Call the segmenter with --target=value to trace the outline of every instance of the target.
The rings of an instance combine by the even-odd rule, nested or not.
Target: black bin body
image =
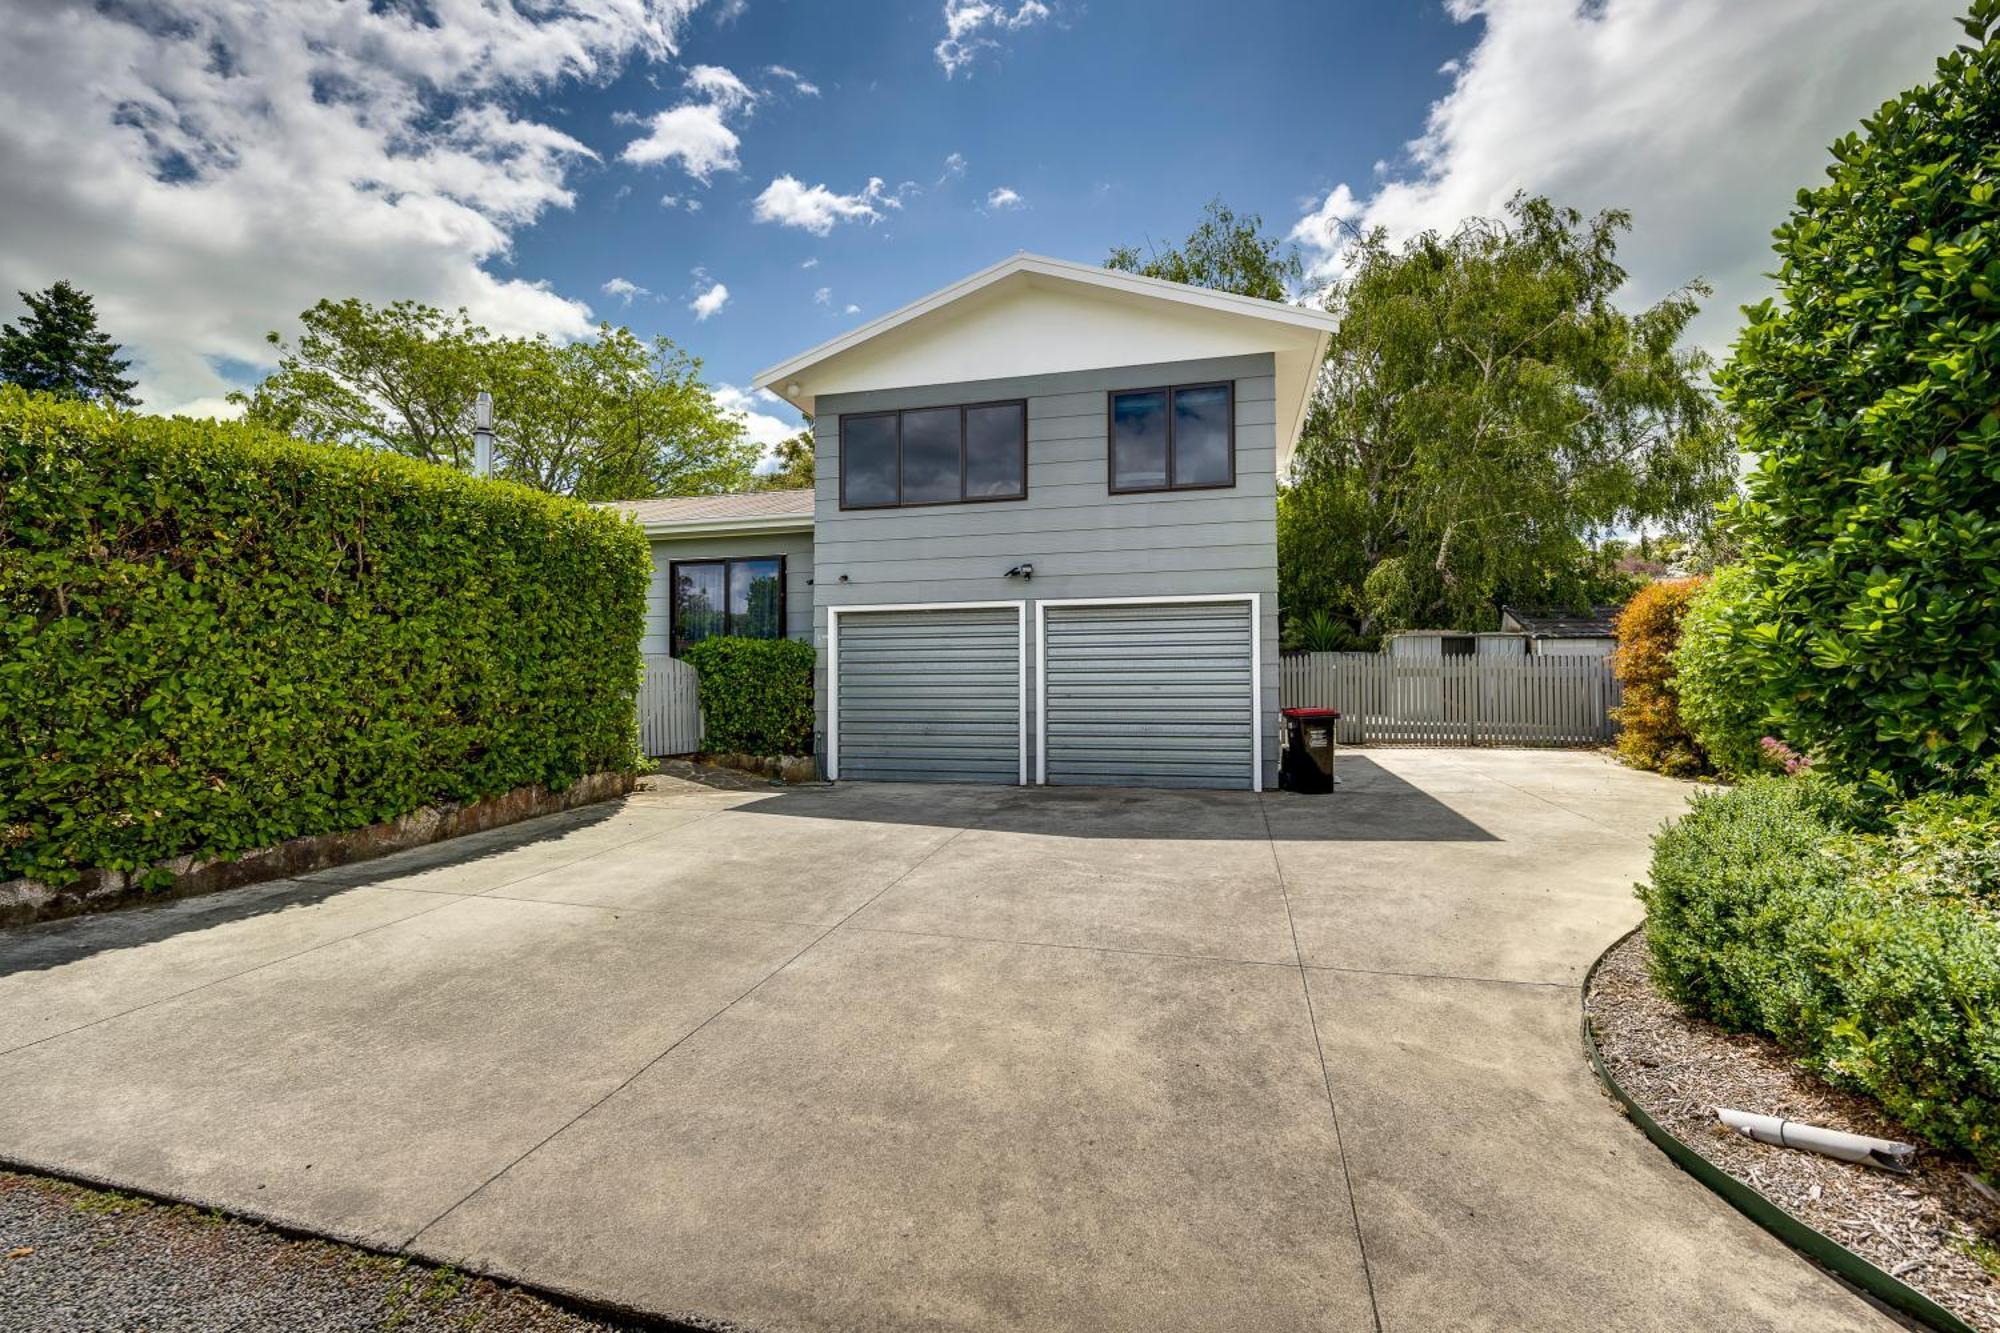
[[[1281,710],[1286,726],[1286,743],[1280,770],[1280,788],[1299,792],[1321,794],[1333,791],[1334,776],[1335,725],[1340,716],[1338,710],[1322,708],[1289,708]]]

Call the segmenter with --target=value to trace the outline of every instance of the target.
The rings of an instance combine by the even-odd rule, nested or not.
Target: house
[[[1276,486],[1296,444],[1334,317],[1323,312],[1024,254],[1013,257],[768,369],[754,380],[814,418],[817,483],[810,510],[788,493],[637,502],[627,507],[655,539],[657,597],[646,647],[666,652],[706,632],[809,634],[818,649],[817,732],[824,771],[837,779],[1262,788],[1276,783],[1278,693]]]
[[[1523,610],[1510,607],[1502,607],[1502,629],[1526,635],[1529,654],[1537,656],[1578,656],[1601,657],[1609,655],[1615,646],[1615,622],[1621,608],[1617,606],[1596,606],[1585,612],[1550,610]]]

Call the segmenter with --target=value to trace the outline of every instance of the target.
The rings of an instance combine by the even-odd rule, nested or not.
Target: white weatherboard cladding
[[[998,605],[845,611],[838,615],[832,637],[837,691],[833,704],[836,726],[829,745],[831,765],[844,780],[1011,783],[1024,780],[1023,613],[1018,602]]]
[[[1276,785],[1278,681],[1276,510],[1276,426],[1272,357],[1266,354],[950,384],[822,398],[816,423],[815,640],[821,649],[818,729],[826,733],[827,608],[879,604],[1011,601],[1057,599],[1258,595],[1263,785]],[[838,505],[840,414],[1015,398],[1028,401],[1028,497],[1022,500],[844,512]],[[1115,390],[1220,381],[1234,383],[1238,484],[1229,488],[1115,495],[1107,493],[1107,394]],[[1007,578],[1004,573],[1025,561],[1034,565],[1033,579]],[[1031,761],[1036,729],[1030,660]]]
[[[1259,785],[1257,714],[1252,702],[1257,673],[1254,639],[1255,598],[1159,603],[1039,604],[1042,721],[1041,778],[1052,784],[1253,789]]]

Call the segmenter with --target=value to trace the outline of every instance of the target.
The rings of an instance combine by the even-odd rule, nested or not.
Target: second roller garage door
[[[1022,781],[1022,613],[1018,603],[899,609],[842,609],[836,612],[833,668],[836,682],[834,756],[837,776],[842,779],[936,782],[1016,783]]]
[[[1254,785],[1255,747],[1252,605],[1246,598],[1213,602],[1045,605],[1041,610],[1044,687],[1044,780],[1053,784],[1119,785],[1249,789]]]

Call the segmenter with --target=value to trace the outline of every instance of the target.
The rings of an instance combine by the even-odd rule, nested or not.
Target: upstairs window
[[[1108,403],[1109,489],[1114,493],[1226,487],[1235,485],[1233,386],[1227,382],[1111,393]]]
[[[1025,402],[1011,401],[893,412],[843,415],[840,420],[840,502],[843,509],[879,508],[1019,499],[1026,497]]]
[[[691,644],[710,637],[727,636],[769,639],[784,638],[784,564],[782,556],[673,562],[671,566],[670,651],[677,658]]]

